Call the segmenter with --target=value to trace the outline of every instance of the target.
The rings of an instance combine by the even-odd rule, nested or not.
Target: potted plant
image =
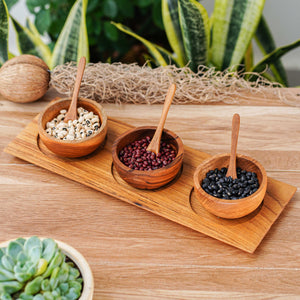
[[[146,46],[156,65],[165,66],[172,63],[180,67],[188,66],[192,71],[197,73],[200,65],[220,71],[229,70],[243,72],[248,80],[253,80],[257,78],[253,73],[260,73],[270,81],[280,83],[283,87],[288,85],[286,74],[280,59],[283,55],[300,46],[300,39],[290,44],[276,48],[271,32],[263,15],[264,0],[227,1],[215,0],[213,15],[209,17],[205,7],[197,0],[162,0],[162,15],[166,36],[170,45],[171,51],[149,41],[122,24],[112,22],[118,29],[136,38]],[[264,57],[254,65],[252,42],[254,37]]]
[[[27,238],[19,238],[9,241],[0,244],[0,299],[3,300],[17,299],[24,300],[30,299],[34,300],[83,299],[92,300],[94,287],[93,276],[90,267],[83,256],[76,250],[65,243],[48,238],[40,238],[34,236]]]

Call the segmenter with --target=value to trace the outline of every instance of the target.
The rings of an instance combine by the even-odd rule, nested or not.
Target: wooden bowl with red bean
[[[145,126],[141,127],[135,128],[126,132],[116,139],[112,147],[112,156],[114,165],[121,178],[133,187],[141,189],[155,189],[164,186],[175,178],[179,172],[182,166],[184,150],[183,144],[179,136],[165,128],[162,134],[160,150],[158,154],[156,155],[152,152],[146,150],[155,132],[156,128],[155,126]]]

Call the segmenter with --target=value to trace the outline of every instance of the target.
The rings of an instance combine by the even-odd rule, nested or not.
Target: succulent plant
[[[73,263],[67,259],[58,246],[56,242],[52,239],[47,238],[42,240],[35,236],[26,239],[20,238],[10,242],[6,248],[0,248],[0,300],[9,300],[13,299],[24,300],[74,300],[80,298],[82,287],[82,279],[79,271]]]

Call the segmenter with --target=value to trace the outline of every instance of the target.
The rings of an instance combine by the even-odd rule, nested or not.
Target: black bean
[[[226,177],[227,168],[223,168],[219,170],[217,169],[208,171],[206,175],[201,184],[202,188],[209,194],[215,197],[226,199],[238,199],[246,197],[256,192],[259,187],[257,176],[254,172],[248,172],[237,167],[237,178],[233,179],[230,177]]]

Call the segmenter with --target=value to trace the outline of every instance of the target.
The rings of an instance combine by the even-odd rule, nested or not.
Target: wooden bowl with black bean
[[[240,218],[249,214],[259,207],[263,200],[266,192],[267,184],[267,175],[265,170],[261,164],[253,158],[243,155],[238,154],[236,157],[237,178],[226,177],[227,170],[230,158],[230,153],[213,156],[206,160],[195,169],[194,176],[194,190],[197,198],[206,210],[219,217],[230,219]]]
[[[112,147],[112,156],[114,165],[121,178],[133,187],[141,189],[155,189],[164,186],[175,178],[180,171],[182,166],[184,150],[183,143],[179,136],[171,131],[164,129],[162,135],[159,153],[156,155],[146,149],[150,142],[155,132],[156,128],[155,126],[146,126],[135,128],[126,132],[116,139]]]
[[[64,98],[59,100],[51,102],[40,115],[38,121],[39,137],[48,149],[57,155],[70,158],[81,157],[91,153],[104,143],[107,132],[107,116],[102,106],[93,100],[82,98],[78,98],[78,102],[77,106],[78,116],[77,120],[69,121],[66,125],[63,121],[71,102],[71,98]]]

